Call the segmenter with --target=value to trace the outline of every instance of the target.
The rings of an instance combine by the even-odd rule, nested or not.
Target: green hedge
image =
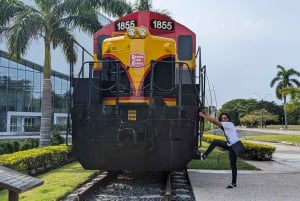
[[[35,148],[39,147],[39,139],[35,139],[29,138],[28,139],[22,140],[7,140],[0,142],[0,155],[5,154],[14,153],[14,152],[26,150]],[[63,144],[65,141],[65,139],[61,136],[59,131],[55,130],[54,132],[53,130],[51,137],[50,142],[52,146]]]
[[[271,160],[272,158],[272,154],[275,152],[276,148],[276,147],[264,144],[250,142],[246,140],[242,140],[242,142],[244,145],[246,149],[244,153],[240,155],[240,157],[246,160],[255,160],[264,161]],[[217,135],[209,134],[204,134],[202,139],[205,141],[210,143],[211,142],[215,139],[224,140],[226,140],[225,137]]]
[[[0,155],[3,154],[13,153],[14,152],[26,150],[34,148],[37,148],[39,145],[39,141],[38,139],[34,139],[28,138],[30,139],[22,140],[8,140],[0,142]]]
[[[57,167],[70,161],[71,146],[60,145],[58,146],[50,146],[41,148],[37,148],[24,151],[20,151],[10,154],[6,154],[0,155],[0,165],[2,165],[15,170],[31,175],[35,175]]]

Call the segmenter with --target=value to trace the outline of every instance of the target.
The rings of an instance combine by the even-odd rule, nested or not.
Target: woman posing
[[[240,140],[238,136],[238,134],[234,125],[230,120],[230,116],[226,113],[221,113],[219,116],[218,120],[210,116],[204,111],[201,112],[199,112],[199,116],[213,123],[218,126],[223,130],[226,141],[218,140],[213,140],[205,152],[200,154],[200,159],[203,160],[208,157],[208,156],[211,152],[216,146],[220,147],[226,150],[228,150],[229,154],[230,168],[231,166],[232,174],[232,183],[225,188],[233,188],[237,186],[237,170],[236,163],[237,157],[232,148],[231,147],[233,144]]]

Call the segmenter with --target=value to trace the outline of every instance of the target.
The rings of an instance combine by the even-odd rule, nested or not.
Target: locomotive
[[[73,153],[85,169],[99,169],[113,171],[123,170],[136,171],[172,171],[184,169],[191,160],[198,157],[197,153],[202,124],[198,115],[198,109],[204,105],[204,71],[201,67],[201,58],[196,47],[196,37],[195,33],[183,25],[168,17],[151,11],[138,11],[122,17],[98,30],[93,36],[94,44],[93,61],[87,62],[82,67],[82,71],[87,68],[88,75],[83,75],[71,79],[73,92],[71,113],[72,121],[72,135]],[[196,64],[197,60],[199,67],[197,71]],[[199,80],[196,84],[197,76]]]

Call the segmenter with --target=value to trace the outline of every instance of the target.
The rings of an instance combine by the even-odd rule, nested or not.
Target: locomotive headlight
[[[139,35],[143,38],[145,38],[148,32],[146,28],[145,27],[141,27],[138,29]]]
[[[134,37],[136,33],[135,28],[133,27],[129,27],[127,31],[130,38],[134,38]]]

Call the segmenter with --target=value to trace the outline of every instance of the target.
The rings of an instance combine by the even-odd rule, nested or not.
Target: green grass
[[[188,164],[188,168],[191,169],[203,169],[222,170],[230,170],[230,166],[228,153],[227,151],[223,151],[217,148],[216,147],[204,161],[197,160],[193,160]],[[258,170],[257,168],[249,164],[242,160],[243,159],[238,158],[237,163],[237,168],[240,170]],[[205,142],[202,142],[202,147],[200,148],[200,152],[204,152],[207,148],[209,144]]]
[[[38,187],[26,192],[19,194],[19,201],[51,201],[58,200],[62,198],[70,193],[79,186],[85,181],[92,177],[97,171],[84,170],[78,162],[73,162],[62,167],[48,172],[37,177],[44,181],[44,184]],[[0,193],[0,200],[8,200],[8,191],[3,189]]]
[[[288,130],[299,130],[300,132],[300,125],[288,125]],[[282,129],[282,125],[267,125],[267,129]]]
[[[289,135],[281,134],[283,135],[276,134],[278,135],[263,135],[247,136],[243,139],[250,140],[266,141],[269,142],[286,142],[300,144],[300,135]]]

